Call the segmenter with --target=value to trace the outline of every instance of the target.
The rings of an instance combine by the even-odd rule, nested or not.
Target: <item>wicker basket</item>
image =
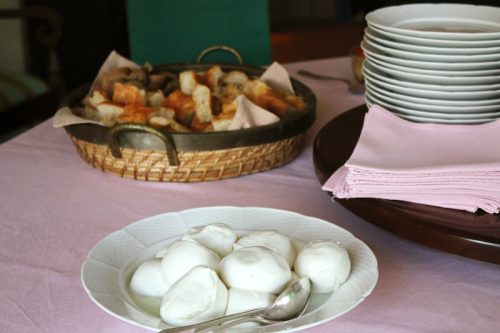
[[[170,133],[157,130],[149,126],[136,124],[119,124],[112,129],[92,124],[76,124],[65,127],[82,159],[97,169],[126,178],[150,181],[177,182],[191,182],[217,180],[251,174],[282,166],[297,156],[304,140],[306,130],[312,125],[315,119],[316,98],[313,92],[299,81],[292,79],[292,83],[296,92],[303,97],[306,103],[306,110],[302,113],[273,124],[241,130],[199,133]],[[187,69],[203,71],[214,64],[186,64],[160,65],[157,70],[166,70],[177,72]],[[62,105],[73,106],[79,103],[88,91],[89,85],[73,91],[63,100]],[[250,75],[259,76],[264,69],[241,65],[227,64],[220,66],[225,70],[242,70]]]
[[[178,182],[191,182],[217,180],[235,177],[263,171],[282,166],[296,157],[303,142],[304,134],[300,134],[294,137],[270,143],[245,147],[207,151],[196,151],[178,152],[179,165],[175,166],[170,165],[166,151],[150,150],[142,150],[127,148],[120,148],[122,157],[118,158],[114,157],[109,146],[92,143],[70,136],[79,154],[90,165],[105,172],[132,179],[151,181]]]

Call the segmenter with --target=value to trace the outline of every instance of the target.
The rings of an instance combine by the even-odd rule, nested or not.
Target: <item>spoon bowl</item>
[[[309,302],[311,290],[311,283],[308,277],[304,277],[292,284],[280,294],[270,308],[264,310],[260,316],[265,319],[274,320],[285,320],[294,317],[303,312],[303,311]]]
[[[241,323],[245,320],[238,320],[244,318],[250,320],[255,317],[259,317],[269,321],[284,321],[301,315],[305,310],[309,303],[311,291],[311,282],[307,277],[303,277],[284,290],[276,299],[272,306],[230,315],[199,323],[180,327],[171,328],[163,330],[158,333],[175,333],[194,328],[198,330],[212,327],[216,327],[227,322]]]

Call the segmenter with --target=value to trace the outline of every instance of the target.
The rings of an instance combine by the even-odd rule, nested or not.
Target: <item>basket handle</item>
[[[121,158],[122,156],[120,149],[119,136],[122,132],[131,131],[140,132],[144,132],[153,135],[157,137],[164,143],[166,151],[168,161],[170,166],[178,166],[179,164],[177,153],[172,137],[168,134],[166,134],[152,127],[141,124],[129,123],[123,123],[115,126],[112,129],[109,136],[109,145],[112,155],[117,158]]]
[[[200,63],[203,58],[209,53],[215,51],[220,51],[218,50],[226,51],[233,54],[237,59],[239,63],[239,64],[243,64],[243,60],[241,54],[235,49],[231,47],[223,45],[216,45],[207,48],[200,53],[197,58],[196,63]]]

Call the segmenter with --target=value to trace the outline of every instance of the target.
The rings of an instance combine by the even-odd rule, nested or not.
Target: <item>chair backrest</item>
[[[236,49],[242,56],[244,63],[255,66],[269,65],[271,61],[271,50],[267,0],[127,0],[127,9],[130,51],[131,58],[140,64],[147,62],[154,64],[195,62],[196,58],[204,49],[216,45],[225,45]],[[231,54],[220,52],[211,52],[204,58],[203,62],[235,63],[235,58]]]
[[[48,62],[46,72],[43,77],[51,87],[57,93],[58,97],[62,97],[65,93],[66,89],[65,83],[61,77],[59,59],[57,50],[61,36],[63,20],[61,15],[55,10],[49,7],[41,6],[30,6],[20,9],[0,9],[0,19],[32,19],[39,20],[49,26],[39,25],[35,33],[38,41],[46,47],[48,52]],[[38,86],[39,84],[30,79],[26,84]],[[25,75],[19,75],[20,78],[24,77],[29,78]],[[39,89],[32,87],[37,91]]]

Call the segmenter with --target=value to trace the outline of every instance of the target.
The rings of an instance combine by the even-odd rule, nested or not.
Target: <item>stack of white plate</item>
[[[457,123],[483,123],[500,118],[500,7],[479,6],[460,4],[429,4],[425,3],[381,8],[368,14],[366,18],[368,24],[362,45],[366,57],[363,68],[366,86],[365,100],[368,106],[377,104],[405,118],[420,122]]]

